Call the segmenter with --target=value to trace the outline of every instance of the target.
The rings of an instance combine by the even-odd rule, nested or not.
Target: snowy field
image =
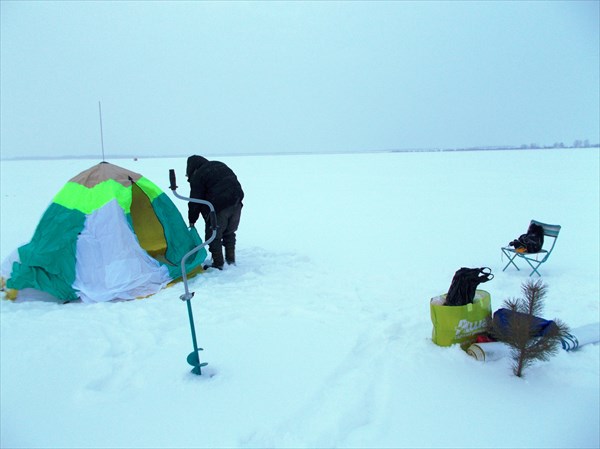
[[[564,226],[551,259],[540,268],[548,289],[544,318],[559,318],[572,328],[599,321],[599,179],[599,149],[558,150],[219,157],[236,171],[247,195],[238,238],[238,264],[221,272],[211,271],[191,279],[192,301],[202,361],[208,362],[201,377],[191,374],[185,358],[193,348],[181,282],[148,299],[88,305],[1,301],[1,448],[365,447],[432,448],[599,448],[600,358],[598,343],[570,352],[561,351],[549,361],[532,365],[521,379],[512,375],[510,359],[483,363],[471,358],[457,346],[442,348],[432,343],[429,299],[448,290],[454,272],[461,267],[490,267],[496,277],[484,287],[491,293],[493,311],[507,298],[520,296],[520,286],[530,271],[502,270],[500,247],[526,231],[530,219]],[[1,260],[31,237],[42,213],[65,182],[99,160],[26,160],[1,162]],[[181,194],[189,194],[184,181],[185,159],[106,159],[111,162],[142,174],[166,190],[185,217],[187,205],[168,191],[168,168],[176,168]]]

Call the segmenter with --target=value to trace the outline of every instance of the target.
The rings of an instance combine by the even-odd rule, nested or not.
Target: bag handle
[[[487,282],[493,279],[495,277],[494,276],[491,272],[491,268],[487,267],[484,267],[479,269],[480,277],[479,275],[478,280],[482,283]]]

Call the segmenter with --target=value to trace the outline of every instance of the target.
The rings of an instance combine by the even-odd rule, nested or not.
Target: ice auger
[[[195,292],[189,292],[186,268],[186,260],[202,248],[206,247],[214,240],[217,233],[217,226],[216,213],[213,205],[208,201],[191,198],[182,196],[177,193],[176,177],[174,168],[169,170],[170,188],[176,198],[187,201],[206,205],[210,208],[209,217],[209,224],[212,231],[210,238],[190,251],[182,258],[181,265],[181,269],[185,292],[180,299],[186,302],[193,344],[193,351],[187,357],[187,361],[193,368],[191,372],[198,375],[202,374],[201,368],[208,364],[205,362],[200,364],[199,352],[204,349],[198,347],[192,310],[191,304],[191,300]]]

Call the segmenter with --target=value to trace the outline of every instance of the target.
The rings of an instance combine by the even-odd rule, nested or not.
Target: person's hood
[[[187,162],[186,175],[188,179],[189,181],[189,179],[197,169],[208,161],[207,159],[201,156],[197,155],[193,155],[193,156],[188,157]]]

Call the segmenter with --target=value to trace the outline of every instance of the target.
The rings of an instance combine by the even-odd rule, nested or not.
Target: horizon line
[[[269,152],[227,153],[203,153],[208,156],[232,157],[245,156],[275,156],[298,155],[319,155],[352,154],[387,153],[433,152],[453,152],[476,151],[513,151],[520,150],[525,151],[540,150],[583,149],[600,148],[600,144],[594,144],[587,146],[564,146],[560,147],[552,146],[493,146],[458,148],[421,148],[399,149],[368,150],[346,151],[321,151],[315,152],[311,151]],[[36,156],[22,156],[0,157],[1,161],[22,160],[49,160],[72,159],[95,159],[100,156],[93,154],[87,154],[85,155]],[[137,159],[144,158],[148,159],[159,158],[177,158],[188,157],[188,154],[161,155],[122,154],[113,156],[104,154],[104,160],[109,158],[118,159]]]

